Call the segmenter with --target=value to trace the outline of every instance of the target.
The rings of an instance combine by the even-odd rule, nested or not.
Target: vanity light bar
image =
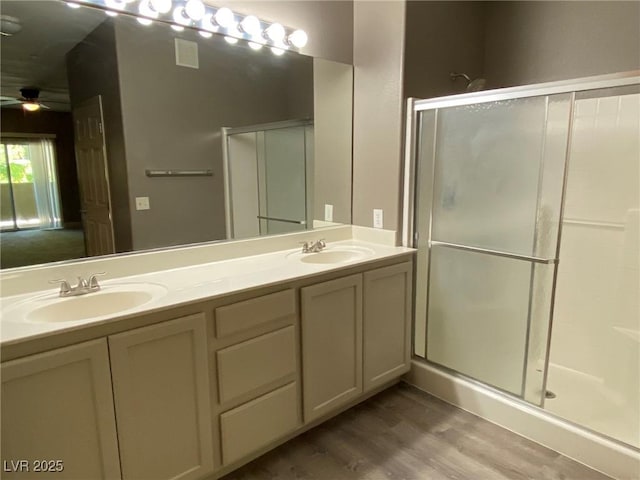
[[[205,38],[209,38],[213,32],[221,34],[231,43],[235,43],[239,40],[246,40],[255,51],[267,45],[276,54],[282,54],[286,50],[300,51],[307,43],[309,37],[303,30],[286,27],[278,23],[267,22],[252,15],[242,15],[234,12],[226,7],[214,7],[206,4],[201,0],[67,0],[66,3],[71,7],[76,8],[80,5],[94,6],[101,9],[111,16],[123,13],[133,16],[143,25],[150,25],[155,20],[169,24],[178,31],[188,28],[196,30]]]

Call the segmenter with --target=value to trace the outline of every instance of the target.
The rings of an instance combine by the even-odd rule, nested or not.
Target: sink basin
[[[373,250],[364,247],[348,246],[331,246],[320,252],[303,254],[303,253],[296,252],[295,256],[303,263],[318,264],[337,264],[346,263],[363,259],[374,254]]]
[[[100,291],[79,296],[62,298],[56,294],[52,294],[23,302],[19,307],[22,312],[18,312],[25,322],[40,323],[55,323],[72,322],[93,319],[126,312],[140,307],[166,294],[166,288],[160,285],[145,283],[135,284],[125,284],[104,286]]]

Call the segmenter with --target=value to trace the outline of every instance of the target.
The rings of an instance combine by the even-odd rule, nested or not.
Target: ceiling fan
[[[40,89],[36,87],[25,87],[20,89],[21,97],[17,98],[2,96],[0,98],[0,107],[19,104],[22,105],[23,110],[30,112],[34,112],[40,110],[41,108],[46,109],[50,109],[50,107],[40,102],[39,99]]]

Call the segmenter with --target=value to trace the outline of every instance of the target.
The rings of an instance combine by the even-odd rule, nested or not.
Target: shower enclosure
[[[455,375],[461,375],[635,448],[640,448],[640,144],[640,77],[633,73],[505,89],[426,100],[411,100],[405,207],[405,244],[417,247],[414,353]]]
[[[305,230],[309,224],[308,217],[312,211],[313,187],[313,123],[309,120],[293,120],[235,128],[223,128],[223,149],[225,188],[226,229],[228,238],[240,239],[269,234],[284,233]]]

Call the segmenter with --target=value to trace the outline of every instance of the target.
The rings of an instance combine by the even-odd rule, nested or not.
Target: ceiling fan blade
[[[40,107],[45,109],[49,109],[52,108],[42,103],[39,103]]]
[[[0,97],[0,105],[2,106],[6,106],[20,104],[24,102],[22,100],[11,97],[6,97],[2,96],[4,97]]]

